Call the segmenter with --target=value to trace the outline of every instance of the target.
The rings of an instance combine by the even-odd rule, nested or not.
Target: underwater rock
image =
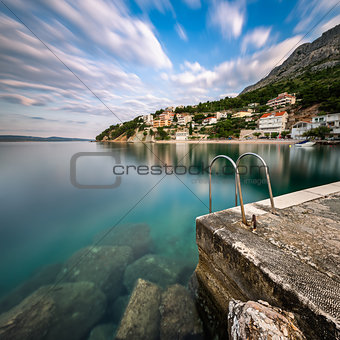
[[[5,313],[0,316],[0,338],[8,340],[36,340],[40,339],[53,340],[76,340],[80,339],[86,335],[94,324],[104,315],[106,306],[106,299],[104,294],[91,282],[78,282],[76,283],[67,283],[54,286],[43,286],[11,310]]]
[[[176,284],[171,286],[162,294],[160,310],[161,315],[160,338],[162,340],[170,340],[175,339],[179,340],[190,339],[203,339],[203,327],[198,315],[195,304],[188,290],[180,285]]]
[[[151,252],[152,248],[152,240],[150,234],[150,229],[148,225],[142,223],[140,224],[128,224],[120,225],[112,229],[111,231],[107,230],[96,235],[94,239],[94,243],[99,242],[100,245],[121,246],[127,246],[131,247],[135,260],[146,254]]]
[[[134,289],[122,319],[116,335],[116,340],[154,340],[159,339],[159,322],[160,318],[159,307],[161,296],[161,290],[157,285],[139,278]]]
[[[106,295],[109,300],[113,300],[120,295],[123,288],[122,279],[126,267],[132,260],[132,251],[130,247],[122,246],[118,246],[114,247],[110,246],[99,246],[97,247],[86,247],[77,252],[67,260],[59,274],[58,279],[64,278],[64,282],[70,282],[87,281],[95,283]]]
[[[112,340],[114,336],[115,330],[115,325],[110,323],[106,323],[108,324],[100,324],[93,328],[88,339],[89,340]]]
[[[128,290],[128,292],[132,290],[138,278],[141,278],[155,283],[164,288],[170,285],[175,283],[178,275],[179,268],[176,263],[167,258],[152,254],[148,254],[137,260],[128,266],[127,267],[124,276],[124,284]]]
[[[120,322],[129,301],[129,296],[127,295],[122,295],[124,296],[119,296],[115,301],[108,306],[108,312],[107,310],[108,318],[111,320],[115,323],[119,323]]]
[[[279,339],[286,340],[304,340],[306,339],[301,331],[297,328],[295,319],[293,314],[271,306],[267,302],[261,301],[255,302],[253,301],[243,302],[236,300],[231,300],[229,304],[228,325],[229,339],[236,340],[241,340],[245,339],[254,340]]]
[[[48,265],[38,269],[31,277],[26,280],[6,296],[0,300],[0,314],[10,309],[21,302],[25,298],[42,286],[54,283],[59,272],[62,266],[61,263],[54,264]]]

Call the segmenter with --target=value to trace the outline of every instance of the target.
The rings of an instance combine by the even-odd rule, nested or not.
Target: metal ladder
[[[214,158],[211,162],[209,168],[209,213],[213,212],[212,211],[212,194],[211,175],[212,167],[215,161],[220,158],[223,158],[229,161],[232,165],[234,169],[235,173],[235,206],[237,206],[238,200],[238,195],[239,197],[241,211],[242,221],[245,225],[249,225],[246,219],[244,207],[242,194],[241,187],[239,169],[238,171],[239,164],[242,158],[246,156],[253,156],[259,159],[262,163],[264,165],[267,182],[271,205],[272,212],[276,211],[275,210],[274,202],[272,192],[270,179],[268,167],[264,159],[257,154],[252,152],[248,152],[239,156],[236,163],[229,157],[225,155],[219,155]]]

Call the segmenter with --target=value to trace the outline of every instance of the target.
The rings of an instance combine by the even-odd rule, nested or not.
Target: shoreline
[[[113,140],[101,141],[98,142],[109,143],[126,143],[135,144],[143,143],[166,144],[196,144],[200,143],[205,144],[294,144],[300,141],[298,140],[268,140],[262,139],[264,140],[181,140],[161,140],[145,142],[140,141],[136,142],[126,141],[117,141]]]

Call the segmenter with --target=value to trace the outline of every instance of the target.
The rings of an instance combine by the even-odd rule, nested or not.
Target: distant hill
[[[264,78],[255,84],[247,87],[240,93],[242,94],[256,90],[275,82],[292,79],[301,75],[306,72],[315,72],[334,67],[340,64],[340,25],[337,25],[323,34],[313,42],[304,44],[295,49],[295,50],[283,64],[275,68]]]
[[[0,142],[21,142],[26,141],[47,142],[45,141],[51,142],[72,141],[93,141],[90,139],[73,138],[59,137],[54,137],[56,136],[50,137],[40,137],[30,136],[10,135],[0,135]]]

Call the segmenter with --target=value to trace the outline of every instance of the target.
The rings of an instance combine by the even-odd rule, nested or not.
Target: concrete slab
[[[276,214],[269,213],[270,201],[266,200],[246,205],[245,209],[248,216],[253,212],[257,217],[257,228],[255,232],[240,222],[240,208],[237,207],[196,218],[196,236],[199,253],[199,263],[195,271],[195,278],[198,283],[197,294],[198,300],[208,313],[210,308],[219,319],[217,323],[221,328],[227,314],[228,299],[235,298],[243,301],[260,299],[292,312],[296,315],[300,326],[308,339],[340,339],[340,182],[321,186],[284,195],[275,198],[275,204],[278,209]]]
[[[311,188],[309,189],[303,190],[305,191],[316,194],[324,196],[340,192],[340,182],[336,182],[339,183],[338,185],[334,183],[329,184]]]
[[[316,193],[310,192],[306,190],[301,190],[303,191],[299,191],[279,196],[278,196],[274,198],[274,202],[275,208],[279,209],[283,209],[291,206],[300,204],[309,201],[322,197],[321,195]],[[257,205],[266,207],[270,207],[270,200],[269,199],[265,200],[256,202]]]

